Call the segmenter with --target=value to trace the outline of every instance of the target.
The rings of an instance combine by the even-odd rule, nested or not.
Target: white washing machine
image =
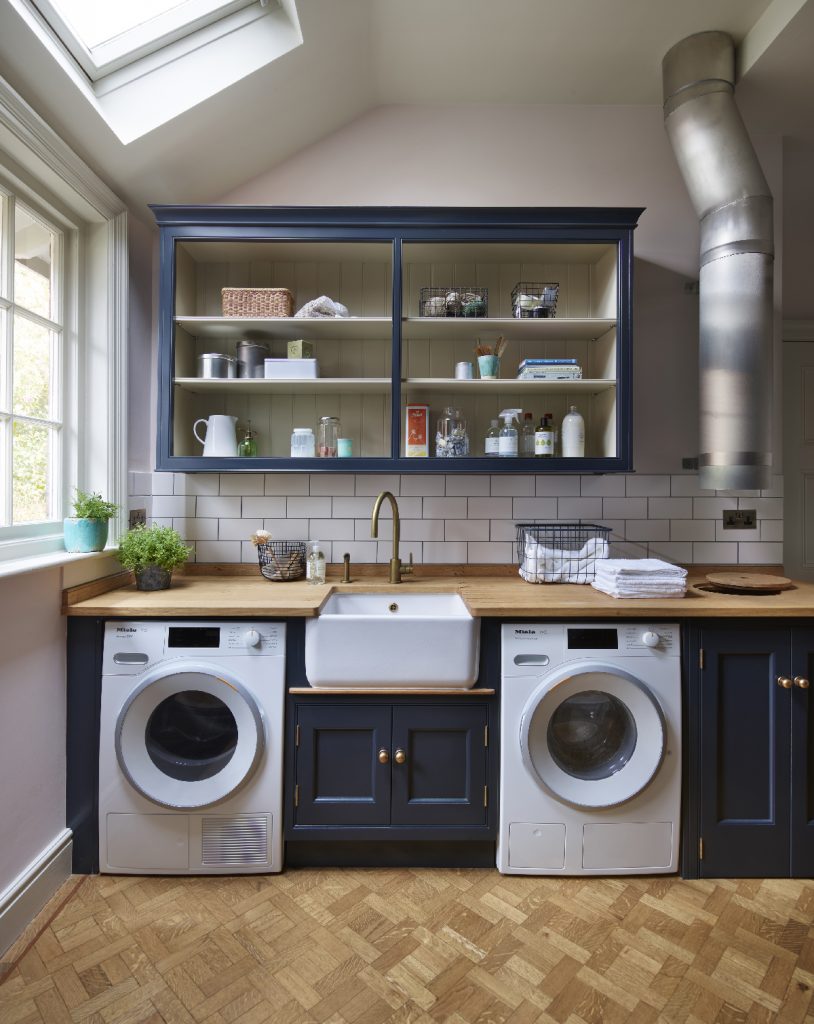
[[[597,875],[668,873],[677,871],[681,788],[681,684],[679,627],[673,624],[508,624],[502,627],[501,759],[499,832],[497,852],[497,869],[506,874]]]
[[[161,622],[131,621],[106,623],[104,640],[99,767],[99,823],[100,869],[102,873],[179,874],[274,872],[282,870],[283,713],[285,678],[285,625],[278,623]]]

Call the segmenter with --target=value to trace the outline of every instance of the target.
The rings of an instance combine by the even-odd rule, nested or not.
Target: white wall
[[[0,891],[4,890],[65,828],[65,776],[66,686],[65,619],[61,614],[61,571],[55,568],[0,580],[0,795]]]

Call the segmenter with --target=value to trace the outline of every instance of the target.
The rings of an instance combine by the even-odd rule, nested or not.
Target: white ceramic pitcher
[[[238,417],[223,415],[212,415],[207,419],[198,419],[193,426],[193,433],[196,438],[203,446],[203,457],[237,457],[236,425]],[[198,424],[204,424],[206,428],[205,438],[201,438],[198,432]]]

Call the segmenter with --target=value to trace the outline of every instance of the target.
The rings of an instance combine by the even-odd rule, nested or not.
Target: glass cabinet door
[[[453,469],[455,460],[490,457],[486,440],[493,420],[501,426],[500,412],[515,409],[520,423],[537,426],[547,414],[557,435],[567,410],[574,405],[585,422],[584,458],[609,458],[617,455],[617,391],[618,243],[442,242],[405,242],[403,249],[403,295],[401,388],[402,416],[401,455],[409,455],[405,423],[421,414],[409,406],[428,407],[430,459],[445,458]],[[518,457],[533,457],[533,447],[524,453],[521,428]],[[462,433],[465,422],[466,443],[458,443],[455,435]],[[559,445],[551,454],[562,455]]]
[[[298,458],[316,459],[321,468],[329,459],[338,464],[342,458],[387,458],[391,457],[392,242],[277,240],[201,240],[180,240],[175,244],[171,448],[172,456],[245,457],[248,469],[252,458],[286,459],[304,468]],[[237,448],[250,430],[253,443]]]

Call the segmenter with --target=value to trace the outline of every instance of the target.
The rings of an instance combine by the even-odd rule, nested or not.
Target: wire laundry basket
[[[305,576],[305,565],[306,545],[304,541],[270,541],[263,544],[258,544],[257,549],[260,572],[267,580],[276,582],[297,580]]]
[[[523,579],[530,583],[591,583],[595,577],[597,559],[608,557],[608,544],[611,528],[589,523],[551,523],[547,524],[521,523],[516,524],[516,543],[519,573]]]

